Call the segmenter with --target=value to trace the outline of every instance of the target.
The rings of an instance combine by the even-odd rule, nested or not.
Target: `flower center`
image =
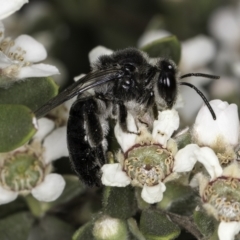
[[[205,189],[203,193],[203,201],[213,206],[217,213],[219,220],[227,222],[232,221],[240,221],[240,179],[227,177],[219,177],[214,181],[209,183]]]
[[[44,176],[44,167],[43,163],[39,160],[37,156],[34,154],[21,153],[17,152],[14,156],[6,159],[4,163],[0,173],[1,175],[1,180],[4,187],[13,191],[28,191],[32,189],[34,187],[40,182],[41,182]]]
[[[124,170],[133,181],[137,185],[142,186],[145,184],[152,186],[156,185],[164,179],[168,175],[171,173],[173,166],[173,161],[174,159],[172,153],[166,149],[163,149],[158,143],[153,145],[136,145],[128,151],[125,155],[127,155],[124,162]]]
[[[14,61],[20,62],[24,62],[24,56],[26,53],[26,51],[19,47],[15,48],[13,48],[15,44],[14,40],[13,40],[10,38],[4,38],[0,43],[0,51],[4,53],[7,57]]]

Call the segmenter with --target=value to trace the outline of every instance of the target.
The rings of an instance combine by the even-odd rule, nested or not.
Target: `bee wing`
[[[55,97],[51,99],[46,103],[38,109],[35,112],[35,116],[38,118],[42,117],[54,108],[60,105],[64,102],[72,98],[77,95],[82,93],[89,89],[107,82],[115,80],[122,77],[124,73],[123,72],[122,70],[118,69],[109,69],[107,70],[99,70],[92,72],[91,72],[84,77],[79,80],[71,85]]]

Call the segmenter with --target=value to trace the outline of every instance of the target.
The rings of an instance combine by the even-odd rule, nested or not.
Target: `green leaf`
[[[34,135],[36,131],[36,127],[34,124],[34,116],[30,109],[25,106],[19,105],[11,105],[5,104],[7,105],[0,104],[0,144],[0,152],[7,152],[19,147],[27,142]]]
[[[148,209],[143,211],[141,216],[140,223],[140,230],[146,238],[148,240],[167,240],[174,239],[179,235],[181,231],[179,227],[175,224],[169,220],[167,216],[153,209]]]
[[[74,228],[69,224],[55,217],[51,216],[45,216],[44,218],[40,219],[40,220],[37,225],[34,226],[30,232],[29,237],[24,239],[33,240],[70,240],[72,239],[72,235],[74,232]]]
[[[95,240],[95,239],[92,233],[93,225],[93,223],[91,222],[89,222],[87,223],[78,229],[74,234],[72,238],[72,240]]]
[[[51,77],[44,77],[40,78],[29,78],[19,82],[13,83],[8,89],[0,88],[0,104],[19,104],[24,105],[28,107],[33,111],[37,110],[37,109],[50,99],[57,95],[58,91],[58,87],[54,81]]]
[[[166,190],[163,197],[162,201],[157,204],[157,207],[161,209],[167,210],[181,215],[188,215],[192,214],[193,211],[197,205],[198,201],[198,195],[193,190],[190,186],[186,186],[181,184],[178,178],[178,181],[174,181],[168,182],[164,185],[166,185]]]
[[[138,206],[139,209],[142,210],[146,209],[152,206],[151,205],[151,204],[148,203],[144,201],[141,195],[142,190],[143,189],[139,187],[135,187],[135,194]]]
[[[192,141],[192,137],[191,132],[189,128],[185,128],[174,137],[175,141],[176,141],[178,146],[178,150],[182,149],[183,148],[187,145],[191,143]]]
[[[30,213],[26,212],[23,212],[12,215],[11,215],[1,220],[0,221],[0,239],[3,240],[24,240],[28,239],[29,232],[33,224],[34,220],[34,219]]]
[[[0,219],[4,218],[10,215],[14,214],[18,212],[27,211],[28,209],[28,208],[23,198],[20,196],[14,201],[7,204],[4,204],[0,205]]]
[[[118,218],[125,219],[129,218],[135,214],[137,209],[137,204],[134,192],[134,188],[132,186],[129,186],[125,187],[104,187],[103,204],[105,214],[109,215],[114,218]]]
[[[161,57],[171,59],[177,64],[179,63],[181,55],[181,47],[180,43],[176,37],[177,36],[170,36],[168,37],[162,38],[154,41],[142,47],[141,50],[147,53],[152,58],[157,58]]]
[[[197,227],[204,236],[207,237],[211,236],[214,232],[214,230],[217,226],[217,222],[212,216],[208,215],[204,209],[200,209],[199,207],[194,211],[193,216],[193,218],[195,223]]]

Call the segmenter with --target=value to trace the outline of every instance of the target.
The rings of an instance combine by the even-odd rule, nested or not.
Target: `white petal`
[[[5,204],[13,201],[17,198],[18,194],[17,192],[10,191],[5,189],[0,186],[0,204]]]
[[[130,113],[128,113],[127,118],[127,128],[130,132],[134,132],[132,133],[128,133],[124,132],[123,131],[118,122],[117,123],[114,129],[115,136],[117,140],[123,151],[124,152],[125,152],[136,143],[137,135],[138,134],[133,134],[138,132],[137,131],[137,127],[135,121],[133,117]]]
[[[235,146],[238,144],[239,132],[239,123],[238,110],[238,106],[235,104],[230,104],[225,110],[224,108],[224,113],[218,116],[217,123],[218,121],[218,126],[220,130],[222,135],[223,135],[227,142],[234,146]]]
[[[216,50],[215,45],[212,39],[208,37],[201,35],[200,35],[188,40],[184,42],[183,42],[182,46],[181,67],[185,71],[193,70],[194,69],[199,68],[209,63],[214,57],[216,53]]]
[[[117,163],[113,164],[104,164],[101,169],[103,174],[102,175],[101,179],[103,184],[107,186],[125,187],[125,186],[129,185],[131,181],[129,177],[127,176],[126,172],[123,171],[122,168],[121,164]]]
[[[199,146],[196,144],[190,144],[179,150],[175,156],[173,171],[176,172],[187,172],[192,170],[197,161],[197,158],[195,153],[200,150]]]
[[[211,180],[213,180],[222,175],[223,170],[216,155],[212,149],[207,147],[203,147],[199,149],[201,150],[196,152],[195,153],[198,160],[198,161],[202,163],[208,172],[211,177]]]
[[[44,155],[45,163],[48,163],[61,157],[65,157],[69,156],[68,147],[67,149],[66,132],[66,126],[55,129],[51,134],[46,137],[44,141],[43,146],[45,149]]]
[[[235,239],[235,235],[240,231],[240,223],[238,222],[232,221],[234,222],[225,222],[221,221],[218,228],[218,234],[219,240],[233,240]]]
[[[212,16],[209,22],[210,22],[210,30],[211,34],[213,34],[215,38],[217,38],[223,45],[228,46],[235,48],[239,44],[240,32],[239,24],[237,20],[238,13],[233,10],[236,10],[231,7],[233,6],[229,7],[225,6],[224,8],[220,8],[215,11]]]
[[[98,60],[99,57],[103,55],[110,55],[114,52],[112,50],[107,48],[103,46],[98,46],[94,48],[89,52],[89,61],[92,67],[92,63],[93,63]]]
[[[53,121],[49,119],[45,118],[43,118],[38,120],[38,130],[34,137],[34,139],[37,139],[38,141],[42,141],[44,137],[52,131],[55,125]]]
[[[167,110],[160,112],[159,111],[158,120],[155,120],[153,126],[153,130],[152,135],[155,141],[156,141],[165,147],[166,147],[167,141],[170,138],[174,131],[178,129],[179,125],[179,117],[178,112],[174,109],[170,110]]]
[[[205,105],[201,108],[196,118],[193,130],[193,132],[196,137],[197,141],[201,144],[210,146],[215,143],[218,137],[220,137],[228,143],[234,146],[238,143],[239,129],[239,124],[238,109],[236,104],[229,104],[220,100],[211,100],[210,103],[216,115],[216,120],[213,120],[208,108]]]
[[[28,0],[1,0],[0,3],[1,6],[0,11],[0,19],[3,19],[14,13],[15,11],[19,10],[22,6],[23,5],[26,3],[28,3]]]
[[[11,51],[16,52],[19,47],[25,51],[26,52],[24,55],[24,60],[30,62],[38,62],[43,60],[47,57],[47,53],[46,50],[43,45],[39,42],[35,40],[35,39],[28,35],[21,35],[14,40],[15,43],[12,48],[11,46]]]
[[[160,182],[158,185],[152,186],[148,186],[145,184],[141,193],[141,197],[142,197],[144,201],[151,204],[156,203],[161,201],[163,197],[163,193],[166,189],[166,187],[164,183]]]
[[[32,64],[34,65],[23,67],[21,68],[17,76],[17,78],[21,79],[25,78],[34,77],[45,77],[54,75],[59,74],[60,74],[58,69],[54,66],[46,64]]]
[[[14,64],[14,61],[13,61],[9,58],[2,52],[0,50],[0,68],[5,68],[10,66]]]
[[[211,177],[211,181],[212,180],[222,175],[223,170],[219,163],[219,161],[216,155],[212,149],[207,147],[203,147],[201,148],[196,144],[190,144],[185,147],[184,148],[179,150],[175,156],[174,166],[173,171],[178,172],[187,172],[192,170],[196,162],[197,161],[201,162],[204,166],[208,172]]]
[[[40,184],[31,191],[32,194],[37,200],[46,202],[50,202],[56,200],[61,194],[62,193],[66,183],[64,179],[61,175],[53,173],[48,175],[47,175],[42,183]]]

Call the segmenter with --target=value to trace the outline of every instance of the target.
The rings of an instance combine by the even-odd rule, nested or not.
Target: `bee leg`
[[[101,166],[105,163],[107,143],[105,137],[107,133],[108,124],[101,114],[101,110],[99,108],[98,101],[102,101],[92,98],[78,99],[72,106],[70,112],[67,129],[67,138],[69,153],[70,160],[75,171],[83,182],[90,186],[101,186],[100,172]],[[102,126],[106,126],[104,130]]]
[[[138,135],[139,133],[134,131],[134,130],[129,129],[127,121],[128,113],[126,107],[125,108],[124,104],[119,104],[119,114],[118,118],[119,124],[123,131],[124,132],[129,133],[136,134]],[[137,127],[137,124],[136,125]]]

